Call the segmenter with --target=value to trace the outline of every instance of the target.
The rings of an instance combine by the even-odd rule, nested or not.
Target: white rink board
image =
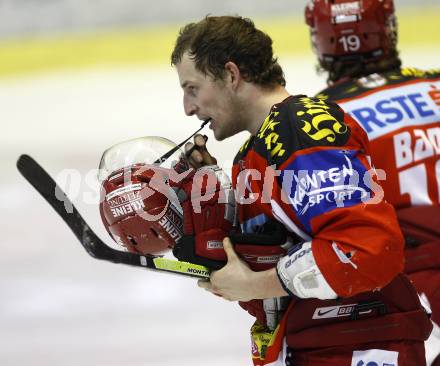
[[[0,200],[2,209],[0,232],[2,236],[0,262],[0,364],[6,366],[31,365],[35,366],[80,365],[130,366],[250,365],[248,332],[252,319],[238,307],[197,288],[195,280],[176,277],[94,260],[83,251],[76,239],[52,210],[17,173],[14,164],[20,153],[31,153],[54,177],[64,168],[79,169],[83,174],[96,167],[103,149],[123,140],[146,135],[159,135],[179,142],[193,132],[200,123],[194,118],[188,118],[183,115],[182,95],[174,69],[168,68],[153,70],[138,68],[95,70],[56,73],[24,78],[0,80],[0,147]],[[313,94],[324,86],[324,79],[314,75],[315,60],[311,57],[279,60],[284,64],[289,92]],[[225,168],[229,167],[235,152],[245,137],[245,133],[221,143],[215,141],[207,128],[210,148]],[[406,66],[435,67],[440,53],[403,52]],[[84,216],[103,238],[107,238],[101,225],[96,207],[77,198],[75,202]],[[83,183],[77,196],[93,192]]]

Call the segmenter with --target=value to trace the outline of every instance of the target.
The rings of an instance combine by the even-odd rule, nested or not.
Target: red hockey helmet
[[[396,47],[397,37],[393,0],[310,0],[305,10],[305,19],[310,28],[312,46],[322,66],[330,64],[337,60],[344,62],[366,62],[377,61],[387,58]]]
[[[162,254],[173,248],[175,244],[183,235],[183,214],[180,201],[185,199],[185,193],[182,188],[192,173],[182,151],[178,149],[164,160],[160,158],[177,145],[168,140],[160,137],[145,137],[124,142],[114,146],[104,152],[100,163],[99,178],[101,185],[101,191],[100,212],[103,223],[112,238],[129,251],[142,254]]]
[[[260,234],[242,235],[234,232],[233,228],[236,214],[235,196],[229,179],[220,168],[213,166],[202,167],[196,171],[190,168],[182,151],[177,150],[169,154],[176,146],[172,141],[157,137],[145,137],[121,143],[105,151],[101,160],[99,178],[101,185],[100,213],[104,225],[112,238],[130,252],[146,255],[161,255],[172,249],[176,259],[219,269],[227,260],[222,241],[226,236],[230,236],[234,243],[237,252],[249,265],[253,270],[264,270],[274,267],[279,258],[284,255],[289,244],[286,231],[275,230],[279,226],[265,225],[264,235]]]

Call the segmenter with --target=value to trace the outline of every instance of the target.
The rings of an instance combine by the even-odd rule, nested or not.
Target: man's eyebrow
[[[188,85],[188,81],[184,81],[181,85],[182,88],[184,88]]]

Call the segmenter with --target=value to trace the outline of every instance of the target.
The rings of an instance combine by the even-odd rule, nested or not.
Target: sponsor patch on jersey
[[[351,366],[398,366],[398,352],[378,349],[368,349],[370,350],[357,351],[353,351]]]
[[[339,105],[356,120],[357,120],[368,134],[370,141],[375,139],[404,127],[413,126],[420,126],[440,121],[440,80],[435,81],[425,81],[382,90],[345,102],[339,102]]]
[[[349,150],[325,150],[299,156],[281,172],[279,179],[283,192],[288,195],[287,199],[296,213],[298,218],[310,232],[312,219],[340,207],[349,207],[366,201],[372,197],[371,182],[371,177],[366,168],[356,156],[357,151]]]
[[[393,136],[394,153],[397,168],[401,168],[412,164],[415,162],[421,162],[436,155],[440,155],[440,127],[433,127],[429,128],[421,129],[414,128],[398,133]]]

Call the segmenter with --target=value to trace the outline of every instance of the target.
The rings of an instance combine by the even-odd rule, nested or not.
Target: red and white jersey
[[[366,134],[356,121],[335,104],[319,99],[301,95],[290,97],[273,107],[257,133],[244,144],[235,158],[232,174],[233,185],[238,198],[238,216],[242,231],[246,233],[258,233],[268,220],[278,220],[289,230],[295,233],[305,241],[311,241],[313,254],[317,264],[332,289],[340,296],[346,297],[385,286],[403,267],[403,241],[392,206],[380,199],[381,190],[375,179],[369,160],[368,140]],[[274,267],[279,258],[263,258],[267,261],[273,260]]]
[[[380,181],[384,188],[386,200],[398,208],[420,205],[440,205],[440,70],[427,71],[405,68],[381,74],[375,74],[355,80],[349,80],[336,83],[319,93],[319,97],[336,102],[360,124],[367,133],[370,140],[372,162],[375,168],[385,170],[387,179]]]
[[[252,329],[253,365],[283,365],[287,346],[297,349],[325,348],[349,344],[364,344],[379,340],[385,345],[388,340],[427,339],[431,325],[409,281],[399,274],[403,268],[403,239],[393,207],[379,196],[382,192],[371,167],[369,145],[367,134],[354,119],[337,105],[321,99],[300,95],[290,97],[273,106],[258,132],[243,145],[234,160],[232,179],[237,199],[238,217],[243,233],[263,233],[266,222],[276,220],[305,241],[310,241],[316,263],[327,282],[340,298],[333,300],[320,300],[316,298],[292,298],[288,309],[272,333],[258,321]],[[353,316],[357,305],[383,304],[389,313],[364,308],[358,318]],[[265,256],[262,260],[276,264],[279,257]],[[288,250],[289,257],[295,262],[296,245]],[[258,311],[243,306],[258,317]],[[377,329],[390,328],[378,335]],[[420,325],[414,330],[414,324]],[[410,300],[411,304],[403,303]]]

